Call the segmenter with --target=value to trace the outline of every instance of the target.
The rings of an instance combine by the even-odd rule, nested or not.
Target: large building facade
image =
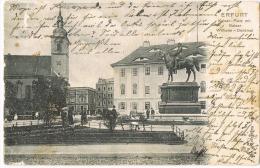
[[[100,113],[104,110],[102,109],[111,108],[112,108],[114,103],[113,98],[114,100],[114,80],[113,78],[105,79],[99,78],[98,82],[96,83],[97,99],[96,105],[97,109],[97,112]]]
[[[148,108],[153,108],[157,112],[159,111],[158,105],[161,100],[161,91],[160,87],[163,83],[167,82],[168,76],[168,71],[162,58],[158,54],[158,50],[166,50],[170,49],[175,50],[177,49],[177,44],[169,45],[171,44],[156,45],[150,46],[149,42],[145,41],[143,46],[140,47],[133,52],[129,55],[121,60],[111,65],[114,70],[114,103],[120,113],[124,113],[129,114],[130,111],[144,112]],[[200,61],[200,72],[197,72],[197,81],[200,86],[199,95],[202,106],[202,111],[204,111],[206,105],[205,100],[201,99],[206,91],[206,82],[204,77],[205,71],[206,73],[207,59],[202,59]],[[205,43],[192,43],[183,43],[183,50],[182,54],[186,56],[191,55],[204,55],[205,58],[205,47]],[[177,74],[174,74],[174,81],[185,81],[187,77],[186,70],[178,70]],[[193,80],[193,76],[191,74],[191,81]]]
[[[92,88],[86,87],[71,87],[69,88],[68,99],[68,105],[69,109],[71,106],[74,110],[74,114],[80,114],[81,112],[85,112],[89,115],[95,114],[96,104],[96,90]]]
[[[4,73],[5,85],[9,86],[13,85],[16,90],[16,96],[19,100],[20,104],[20,109],[12,113],[16,113],[19,115],[32,114],[32,105],[33,95],[32,88],[33,82],[38,80],[43,77],[57,76],[64,77],[68,82],[69,80],[69,42],[66,31],[63,27],[63,17],[61,16],[61,12],[60,10],[57,18],[56,27],[53,31],[51,38],[51,55],[44,56],[26,55],[14,55],[10,54],[4,55],[5,65]]]

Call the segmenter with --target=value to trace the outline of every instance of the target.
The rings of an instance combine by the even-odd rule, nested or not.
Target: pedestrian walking
[[[112,112],[113,118],[115,118],[116,119],[118,115],[116,111],[115,106],[113,104],[113,108],[111,112]]]
[[[147,119],[149,119],[150,113],[149,107],[148,109],[147,107],[146,114]]]
[[[155,113],[155,112],[153,108],[151,108],[151,117],[153,120]]]
[[[84,124],[87,123],[87,114],[86,109],[85,107],[83,114]]]
[[[66,112],[62,111],[61,113],[62,125],[64,128],[66,124],[66,119],[67,115],[66,117]]]
[[[73,125],[74,121],[73,123],[73,108],[69,108],[68,113],[68,117],[69,125]]]
[[[142,115],[140,115],[139,120],[142,124],[143,128],[143,131],[145,131],[145,117],[142,113]]]
[[[81,117],[81,124],[83,127],[84,123],[84,113],[82,108],[80,113]]]
[[[83,112],[83,109],[80,114],[81,114],[81,124],[82,126],[86,123],[87,119],[86,109],[85,108]]]

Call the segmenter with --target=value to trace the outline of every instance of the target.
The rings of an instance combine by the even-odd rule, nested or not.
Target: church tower
[[[67,32],[63,27],[63,18],[61,15],[61,8],[59,11],[59,16],[58,14],[56,25],[58,27],[53,30],[53,34],[51,37],[51,52],[52,70],[52,74],[64,77],[68,80],[69,80],[69,44],[70,44],[69,40],[67,36]]]

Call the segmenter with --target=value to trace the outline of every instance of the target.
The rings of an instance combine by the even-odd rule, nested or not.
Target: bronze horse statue
[[[182,51],[182,46],[179,42],[177,52],[173,53],[169,51],[164,51],[160,50],[159,52],[159,56],[162,57],[165,62],[166,67],[168,70],[168,83],[171,78],[171,83],[173,80],[173,73],[176,72],[181,69],[186,69],[186,72],[188,75],[186,82],[188,82],[190,77],[191,72],[193,72],[193,76],[194,76],[193,82],[197,81],[196,80],[196,73],[195,68],[198,72],[200,70],[199,65],[199,63],[196,57],[192,56],[188,56],[183,58],[180,58],[178,57]]]

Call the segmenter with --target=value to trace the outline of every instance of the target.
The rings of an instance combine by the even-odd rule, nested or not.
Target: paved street
[[[107,164],[164,164],[206,164],[208,158],[202,157],[198,158],[193,154],[190,153],[194,145],[199,141],[198,137],[199,133],[197,130],[206,126],[179,125],[178,127],[186,132],[185,136],[188,143],[179,145],[155,144],[100,144],[78,145],[19,145],[9,146],[5,145],[4,149],[5,153],[5,164],[11,164],[22,165],[27,164],[32,165],[37,164],[50,165],[48,164],[57,165],[86,165]],[[91,121],[90,123],[91,127],[99,127],[99,121]]]
[[[156,144],[97,144],[93,145],[23,145],[9,146],[5,146],[5,154],[110,154],[131,153],[190,153],[192,147],[187,145],[176,145]]]
[[[120,164],[141,165],[149,165],[153,164],[158,165],[162,165],[199,164],[207,164],[207,157],[199,157],[199,158],[195,155],[190,153],[192,146],[187,144],[181,145],[150,144],[101,144],[99,145],[29,145],[9,146],[5,146],[5,163],[15,165],[85,165],[116,165]]]

